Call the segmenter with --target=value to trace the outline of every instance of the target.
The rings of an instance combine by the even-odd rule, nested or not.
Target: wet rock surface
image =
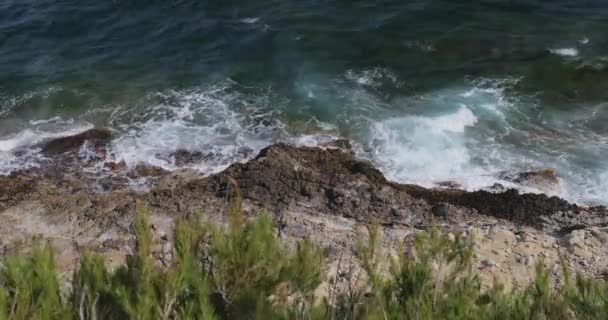
[[[520,172],[515,174],[502,174],[500,178],[506,181],[512,182],[519,185],[536,189],[548,193],[556,194],[561,191],[560,182],[556,172],[554,169],[544,169],[544,170]]]
[[[169,171],[157,166],[150,165],[144,164],[139,164],[136,166],[127,173],[127,177],[134,179],[134,178],[149,177],[158,177],[169,174]]]
[[[472,226],[477,226],[493,239],[495,232],[488,232],[488,225],[507,229],[514,234],[520,230],[556,240],[550,243],[566,248],[593,245],[588,254],[580,249],[564,251],[589,265],[584,268],[593,274],[604,272],[600,265],[608,254],[597,248],[607,239],[605,230],[608,225],[608,211],[604,207],[587,208],[571,204],[559,198],[536,194],[519,194],[515,189],[500,193],[483,191],[467,192],[455,189],[429,189],[390,182],[371,164],[354,158],[349,152],[334,148],[324,149],[277,144],[263,150],[250,162],[233,164],[222,172],[205,178],[191,171],[172,173],[148,166],[137,176],[155,176],[154,184],[147,192],[136,192],[126,187],[122,177],[95,181],[61,168],[32,170],[0,178],[0,239],[3,246],[38,235],[49,238],[61,239],[60,243],[69,243],[62,255],[66,271],[73,265],[66,262],[74,260],[72,250],[92,250],[101,254],[113,263],[119,263],[133,246],[133,221],[137,208],[147,208],[151,215],[160,250],[167,247],[166,239],[171,239],[171,226],[175,219],[201,211],[205,220],[223,222],[231,198],[238,193],[242,199],[245,213],[252,216],[265,209],[275,218],[279,233],[287,242],[308,237],[322,245],[330,260],[345,251],[350,251],[362,227],[371,222],[381,225],[386,241],[401,242],[409,235],[437,224],[452,232],[465,232]],[[532,272],[526,261],[538,258],[524,252],[519,256],[498,257],[491,251],[478,254],[485,269],[506,269],[510,262],[523,265]],[[498,232],[498,236],[515,245],[512,234]],[[586,234],[582,241],[570,233],[581,229]],[[123,170],[122,164],[115,170]]]
[[[99,148],[105,146],[112,138],[112,131],[105,128],[94,128],[78,134],[71,136],[57,138],[45,143],[42,149],[42,153],[46,155],[56,155],[69,152],[75,152],[86,143],[89,143],[93,146]]]
[[[246,164],[235,164],[223,172],[210,178],[206,181],[219,197],[226,197],[231,181],[235,182],[243,198],[258,202],[263,207],[276,212],[297,210],[338,215],[362,221],[370,221],[374,219],[381,224],[410,224],[423,223],[429,219],[429,207],[427,203],[411,196],[386,180],[381,172],[368,163],[356,160],[349,154],[337,149],[325,150],[305,147],[297,148],[280,144],[262,150],[256,158]]]
[[[174,159],[173,160],[176,166],[183,166],[202,161],[208,158],[212,157],[212,155],[207,155],[200,151],[192,151],[184,149],[180,149],[169,156]]]

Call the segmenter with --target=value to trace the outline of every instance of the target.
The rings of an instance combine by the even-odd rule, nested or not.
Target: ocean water
[[[111,143],[109,161],[125,161],[130,167],[142,162],[177,170],[171,155],[177,148],[205,152],[204,158],[187,166],[207,174],[218,172],[230,164],[252,158],[261,148],[280,141],[299,145],[316,145],[339,137],[353,141],[357,157],[372,161],[392,180],[431,186],[443,181],[455,181],[471,191],[501,182],[499,173],[555,168],[563,186],[557,195],[581,204],[608,204],[608,3],[603,0],[482,0],[476,1],[430,0],[395,1],[289,0],[169,0],[165,1],[9,0],[0,1],[0,175],[40,165],[39,145],[46,140],[100,126],[116,129],[117,138]]]

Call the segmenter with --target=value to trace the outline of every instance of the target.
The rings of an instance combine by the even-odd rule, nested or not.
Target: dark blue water
[[[428,185],[452,179],[473,190],[500,181],[499,172],[555,168],[563,182],[557,194],[582,203],[606,203],[608,186],[608,5],[605,1],[533,1],[529,0],[459,1],[141,1],[9,0],[0,2],[0,172],[4,174],[38,164],[36,144],[48,138],[78,132],[94,126],[107,126],[119,131],[110,160],[125,160],[129,166],[144,161],[171,169],[176,168],[169,156],[176,148],[205,151],[211,156],[191,166],[207,174],[252,156],[259,149],[278,140],[312,146],[337,137],[352,139],[359,157],[373,161],[392,179]]]

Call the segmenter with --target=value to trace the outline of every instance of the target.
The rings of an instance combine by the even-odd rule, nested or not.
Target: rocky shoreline
[[[133,247],[135,211],[144,208],[149,211],[157,245],[155,251],[160,263],[171,258],[171,230],[174,220],[201,211],[205,220],[224,222],[231,198],[238,192],[245,214],[252,216],[265,210],[274,218],[280,235],[288,244],[303,238],[309,238],[323,247],[332,270],[343,256],[351,253],[353,244],[365,230],[365,225],[375,223],[381,226],[386,250],[393,250],[417,232],[435,225],[452,234],[467,233],[477,237],[475,259],[481,276],[489,282],[494,278],[513,285],[522,285],[534,275],[534,262],[543,259],[558,272],[560,254],[572,269],[597,277],[608,277],[608,210],[604,207],[583,207],[541,194],[521,194],[516,190],[485,190],[470,192],[457,189],[453,185],[431,189],[388,181],[373,165],[354,158],[346,141],[339,141],[324,148],[300,147],[278,144],[266,148],[250,161],[232,165],[220,173],[206,177],[188,169],[172,172],[144,165],[129,169],[122,163],[104,163],[104,169],[111,174],[99,177],[77,169],[67,164],[93,162],[105,157],[105,146],[113,135],[109,129],[95,129],[81,134],[49,141],[41,148],[49,159],[46,165],[0,178],[0,242],[3,253],[10,252],[16,243],[28,242],[34,235],[49,239],[58,252],[57,259],[60,269],[70,271],[84,250],[100,253],[112,265],[121,263]],[[183,162],[205,155],[177,149],[175,155]],[[129,181],[143,179],[149,184],[144,191],[131,189]],[[78,152],[85,143],[93,152],[84,157]],[[524,173],[513,179],[538,178],[539,174]],[[549,171],[540,175],[551,176]]]

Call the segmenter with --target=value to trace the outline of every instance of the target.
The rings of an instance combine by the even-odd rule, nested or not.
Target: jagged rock
[[[108,170],[116,172],[116,171],[120,171],[125,169],[127,165],[126,165],[125,161],[121,161],[119,162],[110,162],[104,163],[104,168],[108,169]]]
[[[493,260],[489,259],[485,259],[481,261],[481,265],[486,268],[490,268],[490,269],[498,266]]]
[[[455,189],[460,189],[463,187],[460,184],[454,181],[442,181],[435,184],[437,185],[437,186],[442,188]]]
[[[112,131],[105,128],[94,128],[72,136],[62,137],[54,139],[46,143],[42,148],[42,153],[46,155],[54,155],[76,151],[87,142],[91,143],[96,148],[104,146],[112,139]]]
[[[155,166],[146,164],[139,164],[127,173],[128,178],[152,177],[159,177],[165,175],[170,172],[160,167]]]
[[[170,155],[170,157],[174,159],[174,164],[177,166],[183,166],[194,163],[203,161],[211,155],[206,155],[200,151],[191,151],[184,149],[180,149]]]
[[[336,140],[331,140],[331,141],[320,144],[321,147],[328,148],[340,149],[348,153],[353,154],[352,145],[350,141],[346,139],[334,139]]]
[[[501,179],[515,183],[520,185],[537,189],[547,193],[556,194],[560,192],[560,182],[554,169],[543,169],[545,170],[533,171],[521,172],[514,175],[505,174],[501,176]]]
[[[278,144],[262,150],[258,156],[249,162],[234,164],[223,172],[204,181],[194,181],[188,184],[186,188],[212,188],[221,197],[227,196],[235,183],[241,193],[242,197],[256,202],[267,209],[277,212],[288,210],[299,210],[309,212],[325,213],[354,218],[360,221],[368,222],[375,220],[379,223],[415,224],[425,222],[430,216],[429,208],[426,202],[415,199],[395,185],[387,181],[381,173],[369,163],[356,160],[349,154],[339,149],[324,149],[305,147],[298,148],[282,144]],[[299,203],[308,203],[307,207],[301,207]]]
[[[192,171],[182,175],[175,173],[169,175],[160,168],[144,167],[134,176],[163,175],[158,179],[153,179],[151,190],[139,193],[121,187],[125,181],[113,172],[117,179],[107,181],[108,191],[99,193],[99,178],[90,180],[62,169],[59,161],[51,175],[48,167],[9,177],[0,177],[0,243],[4,244],[16,238],[39,234],[67,239],[77,248],[92,249],[118,264],[133,247],[134,215],[138,206],[148,208],[151,218],[163,216],[163,225],[169,225],[172,220],[201,210],[208,221],[223,222],[232,197],[239,193],[247,216],[264,210],[275,217],[282,239],[310,238],[324,247],[332,247],[326,254],[335,256],[350,249],[357,238],[355,230],[369,222],[377,222],[384,231],[383,239],[403,239],[432,223],[448,228],[447,232],[459,233],[466,229],[478,243],[474,249],[479,261],[488,258],[506,269],[517,264],[523,279],[533,275],[533,268],[516,262],[514,255],[533,258],[546,254],[554,262],[557,256],[553,244],[566,245],[559,234],[537,230],[550,222],[547,230],[570,233],[577,229],[608,225],[608,213],[605,207],[586,208],[574,205],[558,198],[535,194],[520,194],[514,190],[498,193],[483,191],[471,192],[449,189],[431,189],[391,182],[369,163],[358,160],[343,150],[300,147],[278,144],[265,149],[255,158],[245,163],[238,163],[215,175],[204,177]],[[596,238],[586,240],[588,252],[566,253],[579,259],[583,257],[590,263],[589,272],[597,273],[600,267],[608,264],[605,250]],[[525,239],[514,241],[512,231],[523,227],[527,228]],[[493,268],[492,272],[512,276],[510,272]],[[596,261],[585,257],[590,254],[599,257]]]
[[[426,200],[430,204],[434,204],[444,202],[458,206],[476,210],[480,214],[486,215],[508,220],[513,222],[541,227],[543,224],[542,216],[551,216],[560,212],[571,211],[577,214],[582,211],[579,207],[564,200],[557,197],[549,197],[543,194],[520,194],[516,189],[510,189],[501,193],[495,193],[482,190],[478,191],[470,192],[459,190],[436,190],[423,188],[409,185],[410,186],[401,186],[407,193],[413,197]]]
[[[171,154],[170,153],[170,157],[175,165],[176,166],[181,167],[199,163],[209,161],[216,161],[221,158],[220,154],[213,152],[194,151],[185,149],[179,149]],[[241,158],[245,159],[250,157],[255,150],[245,146],[237,148],[236,152]]]
[[[98,180],[98,184],[103,190],[104,191],[117,190],[128,187],[129,180],[125,177],[121,176],[107,176],[109,177],[105,177]]]
[[[583,230],[574,230],[566,237],[566,241],[569,247],[585,247],[585,231]]]
[[[608,228],[591,227],[590,230],[591,234],[595,237],[604,245],[608,244]]]
[[[439,217],[445,218],[449,215],[450,207],[449,209],[449,204],[445,203],[441,203],[432,207],[432,209],[431,209],[434,214]]]
[[[9,206],[19,202],[20,201],[26,199],[29,194],[35,190],[34,186],[35,186],[34,182],[29,179],[22,177],[0,177],[0,210],[2,210]]]
[[[485,188],[483,190],[490,192],[498,193],[499,192],[503,192],[507,190],[507,188],[505,188],[505,186],[499,183],[494,183],[493,185]]]
[[[586,243],[586,234],[585,230],[574,230],[565,238],[568,249],[577,256],[587,258],[592,256],[593,254],[589,249]]]
[[[506,244],[510,244],[515,243],[517,239],[515,234],[512,232],[508,230],[502,229],[497,229],[499,230],[495,230],[492,234],[492,236],[497,242],[501,242]]]

